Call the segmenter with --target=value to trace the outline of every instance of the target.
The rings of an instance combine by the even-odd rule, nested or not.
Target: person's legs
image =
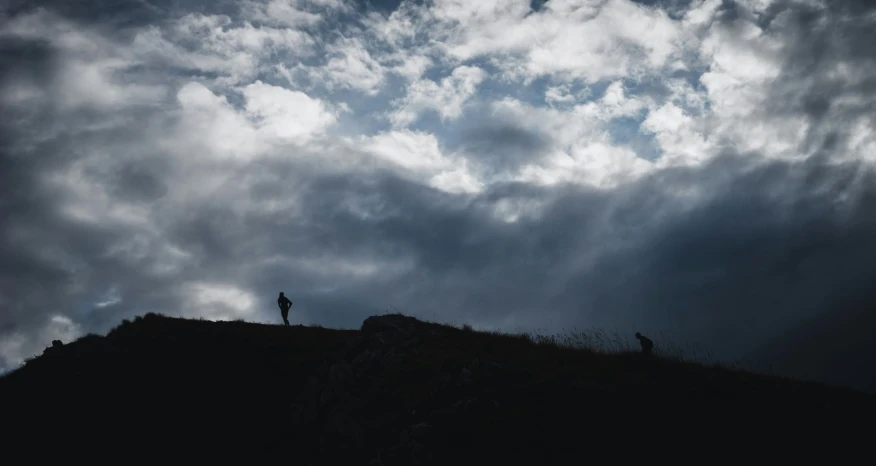
[[[281,310],[282,317],[284,322],[284,325],[289,326],[288,315],[289,309],[287,308],[285,308]]]

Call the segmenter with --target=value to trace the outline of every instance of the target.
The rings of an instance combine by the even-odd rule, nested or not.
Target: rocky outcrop
[[[52,344],[53,345],[44,349],[43,354],[44,355],[54,354],[58,352],[58,349],[63,347],[64,345],[62,341],[60,340],[53,340]]]
[[[386,315],[372,316],[365,319],[361,327],[361,332],[366,335],[370,335],[378,333],[399,333],[408,334],[415,331],[419,328],[423,328],[423,323],[415,318],[398,314],[388,314]]]

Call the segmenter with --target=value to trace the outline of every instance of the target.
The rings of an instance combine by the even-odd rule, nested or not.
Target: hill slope
[[[48,455],[92,459],[100,452],[116,460],[129,460],[146,455],[196,455],[202,460],[242,453],[255,462],[279,461],[295,464],[559,464],[612,461],[626,464],[643,457],[680,463],[821,463],[869,449],[873,430],[874,396],[852,390],[629,354],[607,355],[537,344],[523,338],[467,331],[397,315],[375,316],[364,321],[361,331],[177,319],[150,314],[119,326],[104,337],[92,335],[48,351],[0,380],[4,424],[12,433],[13,444],[36,460]]]

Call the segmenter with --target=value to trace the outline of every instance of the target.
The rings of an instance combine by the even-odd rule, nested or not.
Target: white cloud
[[[561,84],[554,86],[547,86],[545,93],[545,102],[552,107],[558,105],[574,104],[579,102],[586,98],[590,95],[590,89],[586,88],[577,92],[573,92],[568,84]]]
[[[417,180],[437,189],[453,193],[471,193],[480,191],[483,187],[482,183],[470,170],[467,162],[463,159],[443,154],[440,149],[436,135],[403,129],[380,133],[369,137],[363,137],[349,143],[382,162],[401,171],[401,175]]]
[[[258,130],[265,133],[270,137],[289,142],[305,142],[315,135],[320,134],[336,121],[336,117],[322,101],[312,98],[300,91],[293,91],[257,81],[243,88],[243,94],[246,99],[245,108],[247,114],[255,119]]]
[[[457,62],[482,57],[498,57],[497,63],[505,73],[528,81],[542,75],[561,80],[583,79],[590,82],[639,74],[663,67],[671,57],[675,56],[686,40],[682,28],[661,10],[643,7],[628,0],[553,0],[545,4],[541,12],[530,14],[530,2],[526,0],[486,0],[475,2],[460,0],[440,0],[418,12],[406,11],[389,17],[385,25],[375,29],[382,39],[395,43],[421,32],[437,48]],[[421,31],[414,22],[427,22],[431,27]]]
[[[710,25],[711,21],[714,17],[715,13],[722,4],[723,0],[696,0],[690,9],[685,12],[682,21],[685,27],[692,30]]]
[[[294,62],[313,55],[315,42],[312,36],[305,31],[288,27],[255,26],[249,22],[235,23],[229,17],[221,15],[190,14],[176,20],[170,28],[150,27],[138,33],[133,42],[133,51],[139,56],[158,63],[205,72],[220,73],[217,83],[231,86],[252,81],[260,71],[273,69],[275,56],[284,56],[289,61]]]
[[[117,84],[113,76],[116,71],[123,71],[132,64],[126,62],[116,63],[109,60],[95,63],[71,62],[65,64],[63,74],[68,77],[59,89],[58,102],[67,110],[82,108],[96,107],[103,111],[107,111],[124,106],[139,105],[156,105],[164,100],[167,92],[163,86],[130,84]]]
[[[603,188],[613,188],[633,180],[650,171],[653,167],[652,163],[638,157],[636,153],[629,149],[615,146],[604,140],[583,142],[570,148],[568,152],[554,151],[538,163],[527,164],[521,169],[514,179],[524,182],[542,185],[552,185],[562,183],[583,184]]]
[[[322,18],[319,14],[309,11],[303,7],[305,2],[298,0],[271,0],[267,1],[247,1],[242,3],[243,13],[249,20],[254,20],[274,26],[289,27],[310,26],[319,22]]]
[[[137,102],[160,99],[165,88],[136,84],[116,85],[112,76],[130,64],[164,62],[220,74],[219,78],[187,83],[176,93],[181,110],[172,137],[158,143],[165,151],[184,155],[183,166],[210,170],[202,164],[222,160],[249,163],[270,153],[272,143],[318,143],[345,110],[353,121],[366,122],[372,115],[353,113],[345,102],[332,102],[332,90],[352,89],[370,96],[392,96],[393,89],[383,89],[388,72],[408,80],[404,95],[390,102],[393,107],[388,116],[395,129],[404,129],[432,110],[445,121],[459,118],[480,86],[491,85],[490,78],[507,79],[510,73],[527,81],[544,74],[552,81],[544,91],[545,108],[527,106],[506,97],[493,104],[494,112],[543,132],[557,149],[556,156],[526,164],[529,179],[572,179],[606,184],[628,166],[636,174],[645,168],[708,160],[719,141],[730,141],[741,149],[790,154],[798,147],[807,122],[794,116],[768,124],[757,119],[771,82],[778,74],[784,43],[742,19],[730,24],[711,22],[719,5],[712,0],[696,3],[681,21],[673,21],[659,8],[646,8],[626,0],[552,0],[538,13],[530,13],[528,1],[480,1],[443,0],[424,5],[406,4],[387,18],[375,14],[364,20],[369,29],[360,33],[353,29],[334,42],[325,44],[329,59],[323,67],[308,67],[296,62],[313,55],[323,37],[307,29],[332,11],[352,12],[349,2],[249,1],[243,22],[220,15],[188,14],[164,27],[147,28],[138,33],[130,47],[117,47],[97,36],[58,22],[53,27],[54,40],[79,53],[105,57],[98,62],[70,61],[68,76],[77,76],[64,91],[68,105],[99,105],[107,111]],[[483,186],[467,167],[451,166],[436,147],[448,134],[433,133],[434,147],[418,143],[404,155],[391,147],[410,146],[410,134],[397,131],[372,136],[378,156],[408,170],[427,170],[416,164],[433,163],[423,182],[446,190],[475,191]],[[631,151],[611,142],[607,136],[614,118],[647,115],[640,130],[653,135],[663,157],[656,165],[630,158]],[[704,88],[695,90],[683,80],[661,80],[671,90],[669,97],[657,98],[630,94],[623,83],[647,75],[657,78],[664,69],[690,69],[709,65],[701,80]],[[328,87],[329,94],[318,99],[299,90],[277,87],[255,77],[281,69],[303,70]],[[491,76],[480,67],[464,63],[438,82],[422,78],[427,69],[481,57],[506,74]],[[205,175],[199,187],[184,188],[185,198],[199,198],[224,184],[227,177]],[[34,16],[5,30],[20,35],[42,35],[47,16]],[[569,81],[611,81],[603,95],[588,101],[590,89]],[[4,100],[23,101],[36,95],[23,84],[4,94]],[[235,108],[222,93],[243,92],[242,109]],[[770,2],[752,1],[752,11],[762,11]],[[389,51],[378,46],[380,40],[400,46]],[[558,166],[576,175],[557,176]],[[394,134],[399,140],[387,145],[386,134]]]
[[[545,156],[525,164],[513,177],[520,181],[546,185],[561,183],[586,184],[608,188],[632,180],[653,169],[653,164],[641,158],[631,149],[616,144],[610,139],[609,129],[613,119],[637,114],[648,108],[648,103],[640,99],[627,97],[620,82],[611,84],[600,99],[562,108],[548,108],[531,106],[520,101],[507,98],[493,104],[492,114],[497,118],[516,122],[542,134],[552,143],[553,149]]]
[[[449,193],[462,194],[470,194],[477,193],[483,190],[485,184],[473,174],[466,160],[462,159],[457,159],[450,167],[431,177],[428,182],[429,186]]]
[[[527,51],[524,68],[528,76],[553,75],[566,79],[583,79],[590,82],[626,76],[633,76],[660,69],[681,45],[681,33],[677,24],[673,23],[662,11],[644,8],[626,0],[612,0],[595,9],[595,2],[549,2],[546,6],[548,13],[531,17],[539,37]],[[576,9],[571,14],[566,10]]]
[[[606,89],[600,103],[601,104],[600,111],[603,119],[608,119],[633,116],[637,114],[646,107],[647,102],[638,98],[631,98],[627,96],[622,82],[618,81],[613,81]]]
[[[152,231],[135,234],[129,237],[121,238],[106,246],[105,257],[111,257],[129,267],[140,270],[144,275],[158,277],[181,273],[185,268],[194,265],[194,254],[168,242],[157,228],[153,228]],[[155,216],[151,216],[143,218],[154,220]],[[108,298],[104,300],[113,303],[112,298]]]
[[[95,302],[94,301],[94,306],[99,309],[111,306],[118,304],[122,302],[122,298],[117,288],[113,287],[109,290]]]
[[[410,271],[415,265],[409,257],[401,257],[389,259],[381,257],[354,257],[346,256],[340,257],[321,254],[310,257],[291,257],[285,260],[310,275],[321,277],[328,283],[340,281],[373,279],[378,276],[399,276]],[[351,199],[345,207],[350,211],[364,218],[372,218],[375,214],[372,207],[365,202],[357,204],[357,200]],[[320,290],[324,292],[332,291],[331,286]]]
[[[425,110],[435,110],[443,120],[449,120],[457,118],[462,114],[463,107],[467,100],[473,96],[478,85],[487,78],[487,73],[478,67],[468,66],[462,66],[454,69],[450,76],[445,77],[439,83],[426,79],[419,80],[409,85],[405,97],[395,102],[397,109],[390,117],[393,124],[398,127],[406,126],[415,122]]]
[[[264,151],[264,142],[260,139],[256,128],[242,115],[229,104],[226,97],[215,94],[201,83],[191,82],[183,86],[177,93],[177,99],[181,107],[181,113],[175,136],[172,140],[167,141],[167,149],[191,157],[195,156],[213,159],[231,159],[250,160],[258,154]]]
[[[427,69],[433,65],[433,61],[429,57],[422,55],[412,55],[408,56],[404,56],[401,63],[392,67],[391,71],[405,78],[409,81],[415,81],[419,79]]]
[[[659,163],[663,165],[678,164],[691,164],[700,162],[707,158],[711,155],[712,145],[700,128],[701,123],[685,113],[682,109],[672,103],[668,103],[650,112],[648,116],[643,122],[641,127],[643,131],[654,133],[657,141],[663,152]]]
[[[449,164],[440,151],[436,137],[432,134],[408,130],[397,130],[378,134],[374,136],[361,139],[358,146],[369,153],[381,159],[403,168],[414,171],[434,171],[445,167]]]
[[[558,108],[535,106],[507,97],[492,104],[492,113],[496,118],[516,121],[528,128],[539,131],[546,135],[555,146],[567,149],[585,140],[591,140],[603,137],[612,119],[640,115],[653,105],[650,100],[636,96],[627,96],[622,82],[616,81],[610,84],[599,99],[582,102],[575,105],[566,105]],[[552,90],[553,95],[571,102],[573,98],[556,90]]]
[[[325,66],[308,70],[315,80],[323,80],[330,89],[335,87],[360,90],[368,94],[375,94],[379,86],[383,83],[385,71],[382,65],[374,59],[361,41],[356,38],[343,38],[328,47],[328,52],[331,56]]]
[[[183,287],[186,298],[186,307],[183,314],[190,317],[202,317],[213,320],[227,320],[251,318],[255,313],[257,300],[252,293],[232,284],[207,282],[186,283]]]
[[[849,147],[849,159],[858,159],[865,160],[872,163],[876,161],[876,130],[872,121],[866,117],[862,117],[852,124],[850,130],[850,135],[848,143]]]
[[[709,137],[732,145],[742,152],[756,151],[768,157],[792,158],[804,155],[801,148],[808,122],[805,115],[799,114],[783,116],[767,115],[763,109],[770,107],[770,97],[773,85],[780,74],[784,59],[784,50],[787,45],[779,34],[765,34],[756,24],[741,18],[728,24],[716,22],[711,25],[705,34],[700,47],[700,56],[710,67],[699,79],[706,89],[706,96],[709,106],[710,132]],[[687,136],[679,134],[674,137],[678,143],[672,143],[677,147],[681,140],[691,141]],[[688,129],[691,123],[687,121],[681,126]],[[765,2],[754,2],[755,6],[762,7]]]

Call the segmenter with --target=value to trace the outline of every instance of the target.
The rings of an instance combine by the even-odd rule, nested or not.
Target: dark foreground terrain
[[[361,331],[177,319],[151,314],[119,326],[104,337],[91,335],[49,350],[0,380],[2,439],[4,464],[43,464],[47,459],[125,464],[153,458],[170,464],[182,461],[288,465],[637,464],[643,459],[652,464],[842,464],[871,461],[876,429],[874,396],[847,389],[630,354],[608,355],[533,343],[525,338],[467,331],[395,315],[376,316],[364,321]]]

